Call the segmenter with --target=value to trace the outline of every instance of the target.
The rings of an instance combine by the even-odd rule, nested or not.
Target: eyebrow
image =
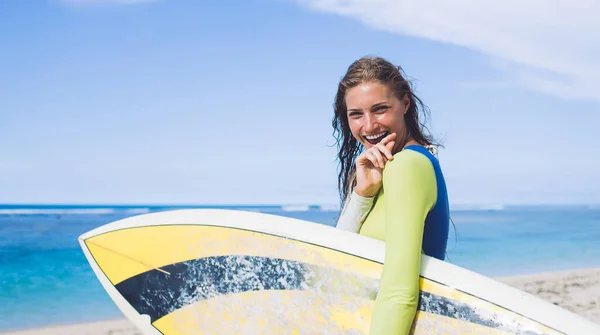
[[[384,102],[378,102],[371,106],[371,108],[375,108],[381,106],[381,105],[385,105],[390,104],[386,101],[382,101]],[[350,108],[352,109],[347,109],[348,112],[355,111],[361,111],[360,109],[356,108]]]

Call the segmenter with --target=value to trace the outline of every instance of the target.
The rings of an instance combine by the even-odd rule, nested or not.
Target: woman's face
[[[354,137],[367,149],[375,145],[386,136],[392,133],[396,133],[396,145],[401,145],[399,140],[406,134],[404,116],[409,108],[409,99],[405,96],[404,100],[399,100],[391,89],[386,85],[376,82],[368,82],[349,89],[346,93],[345,99],[347,108],[347,116],[350,129]],[[397,148],[394,148],[393,153],[397,152]]]

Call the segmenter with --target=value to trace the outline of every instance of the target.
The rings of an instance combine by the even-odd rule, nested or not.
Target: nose
[[[371,133],[375,130],[376,130],[377,125],[377,121],[375,117],[369,113],[365,113],[364,118],[364,125],[363,125],[365,132],[370,133]]]

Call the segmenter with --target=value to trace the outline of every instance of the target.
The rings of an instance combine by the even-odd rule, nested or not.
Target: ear
[[[408,93],[406,93],[403,98],[404,109],[404,114],[406,114],[410,106],[410,100],[408,96]]]

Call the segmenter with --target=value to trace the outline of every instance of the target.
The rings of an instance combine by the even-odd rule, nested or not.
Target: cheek
[[[400,110],[396,113],[389,115],[389,118],[387,118],[386,123],[395,128],[401,129],[405,128],[405,122],[404,115],[402,110]]]
[[[361,123],[357,120],[349,119],[348,122],[350,130],[352,134],[355,138],[359,138],[359,134],[361,126]]]

